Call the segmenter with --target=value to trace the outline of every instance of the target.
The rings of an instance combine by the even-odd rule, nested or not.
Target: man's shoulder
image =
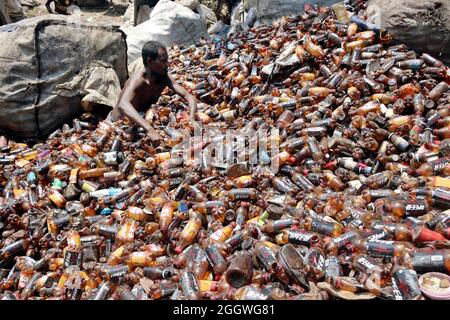
[[[131,74],[130,80],[131,78],[134,81],[144,81],[145,77],[145,69],[140,69]]]
[[[142,59],[137,59],[131,63],[128,67],[128,68],[130,75],[132,75],[137,72],[144,71],[145,69]]]

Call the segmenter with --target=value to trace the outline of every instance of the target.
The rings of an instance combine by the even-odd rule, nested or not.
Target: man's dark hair
[[[149,41],[143,46],[142,51],[142,56],[144,64],[144,66],[147,62],[147,59],[150,58],[151,60],[155,60],[158,56],[158,52],[159,48],[166,50],[165,46],[159,42],[155,41]]]

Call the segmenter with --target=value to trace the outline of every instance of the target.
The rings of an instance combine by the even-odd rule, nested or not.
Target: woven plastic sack
[[[70,81],[93,61],[98,60],[111,65],[123,86],[127,76],[127,51],[125,35],[118,28],[93,25],[82,25],[74,23],[62,16],[48,15],[25,20],[0,27],[0,42],[9,44],[0,46],[0,132],[15,136],[28,137],[45,136],[73,118],[82,111],[81,105],[82,95],[68,97],[57,94],[56,86]]]

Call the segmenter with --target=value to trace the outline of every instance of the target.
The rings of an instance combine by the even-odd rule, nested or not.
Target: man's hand
[[[195,121],[197,110],[197,104],[196,100],[193,95],[192,95],[184,88],[176,82],[174,78],[170,75],[168,75],[169,79],[170,80],[168,85],[170,89],[171,89],[176,93],[182,97],[187,101],[189,108],[189,114],[191,121]]]

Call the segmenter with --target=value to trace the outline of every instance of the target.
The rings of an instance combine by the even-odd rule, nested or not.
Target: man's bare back
[[[167,52],[164,46],[157,42],[149,41],[144,45],[142,54],[145,69],[137,72],[127,81],[119,97],[119,101],[113,111],[108,115],[107,120],[114,122],[118,120],[121,116],[125,116],[134,123],[144,128],[149,136],[151,141],[157,144],[161,140],[161,136],[157,133],[150,123],[146,122],[139,112],[147,108],[152,104],[157,102],[162,92],[166,86],[185,99],[188,104],[190,115],[190,119],[194,122],[197,109],[196,100],[189,92],[176,82],[174,78],[168,74],[168,67],[169,65]]]
[[[130,101],[134,108],[139,112],[144,111],[152,104],[156,103],[165,87],[169,85],[169,81],[170,81],[168,77],[152,77],[150,80],[145,77],[146,73],[146,69],[142,69],[134,74],[125,84],[124,89],[119,97],[119,101],[121,99],[123,94],[124,90],[133,86],[134,90],[133,89],[134,93]],[[107,118],[112,121],[116,121],[120,118],[121,114],[117,109],[116,112],[113,110]]]

